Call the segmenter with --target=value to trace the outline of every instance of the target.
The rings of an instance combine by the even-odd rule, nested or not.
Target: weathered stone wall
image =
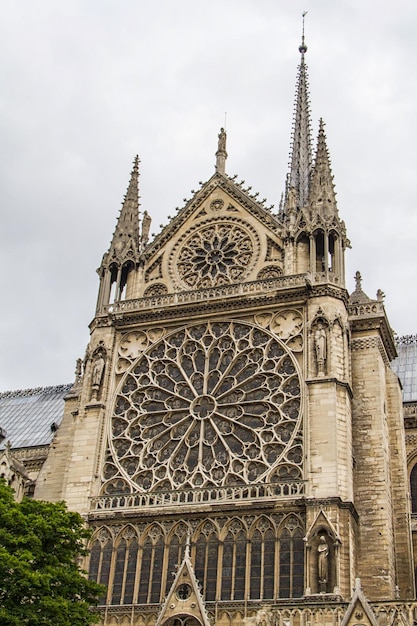
[[[390,456],[390,446],[386,405],[386,368],[381,351],[381,340],[376,334],[372,336],[354,337],[352,343],[353,430],[354,474],[354,503],[359,515],[359,542],[357,574],[361,579],[365,595],[374,600],[393,597],[396,583],[395,576],[395,558],[391,487]]]

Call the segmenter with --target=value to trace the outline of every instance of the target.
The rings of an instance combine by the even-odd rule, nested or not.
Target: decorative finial
[[[361,291],[362,289],[361,285],[362,279],[361,275],[359,271],[358,270],[355,274],[355,288],[357,291]]]
[[[306,16],[308,12],[304,11],[302,15],[302,42],[300,46],[299,47],[299,52],[300,52],[302,56],[301,61],[304,62],[304,55],[307,51],[307,47],[305,44],[304,28],[305,24],[305,16]]]
[[[222,127],[218,136],[218,148],[216,154],[216,172],[225,175],[225,162],[227,158],[226,145],[226,138],[227,138],[225,129]]]
[[[190,559],[190,550],[191,536],[191,532],[189,528],[187,531],[186,543],[185,548],[185,558]]]

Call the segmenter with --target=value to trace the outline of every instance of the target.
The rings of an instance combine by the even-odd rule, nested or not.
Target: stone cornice
[[[308,386],[316,384],[329,383],[333,383],[338,386],[342,387],[346,389],[350,398],[353,398],[353,393],[350,385],[347,381],[342,381],[334,377],[323,377],[319,378],[309,379],[305,381]]]
[[[344,509],[349,511],[357,523],[359,520],[359,515],[355,506],[353,502],[343,500],[339,497],[330,497],[328,498],[305,498],[304,500],[306,508],[313,508],[317,509],[324,508],[331,506],[335,506],[340,509]]]
[[[386,346],[380,336],[372,335],[374,336],[365,336],[353,338],[351,343],[352,351],[366,350],[370,349],[375,348],[380,352],[381,357],[386,365],[389,365],[390,361],[395,357],[390,358],[386,351]]]

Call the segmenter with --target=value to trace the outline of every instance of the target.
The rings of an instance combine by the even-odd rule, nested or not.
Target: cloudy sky
[[[347,259],[347,285],[353,291],[355,270],[361,270],[364,289],[372,298],[381,287],[392,327],[399,335],[417,333],[416,253],[417,239],[417,74],[416,70],[417,2],[411,0],[213,0],[0,0],[0,154],[1,259],[0,390],[56,384],[73,381],[75,359],[84,354],[99,283],[95,271],[110,242],[135,154],[141,155],[140,203],[153,217],[151,232],[156,232],[199,184],[213,173],[218,132],[227,112],[228,151],[227,172],[244,180],[277,207],[287,169],[302,13],[306,9],[306,38],[314,138],[320,117],[324,118],[341,216],[345,221],[352,246]]]

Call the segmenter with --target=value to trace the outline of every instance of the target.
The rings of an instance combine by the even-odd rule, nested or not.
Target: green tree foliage
[[[68,511],[64,503],[52,503],[25,498],[21,503],[14,502],[13,491],[0,479],[0,626],[87,626],[96,622],[97,618],[90,607],[95,606],[103,588],[85,577],[78,564],[79,557],[86,554],[85,544],[90,532],[84,527],[82,518],[76,513]]]

